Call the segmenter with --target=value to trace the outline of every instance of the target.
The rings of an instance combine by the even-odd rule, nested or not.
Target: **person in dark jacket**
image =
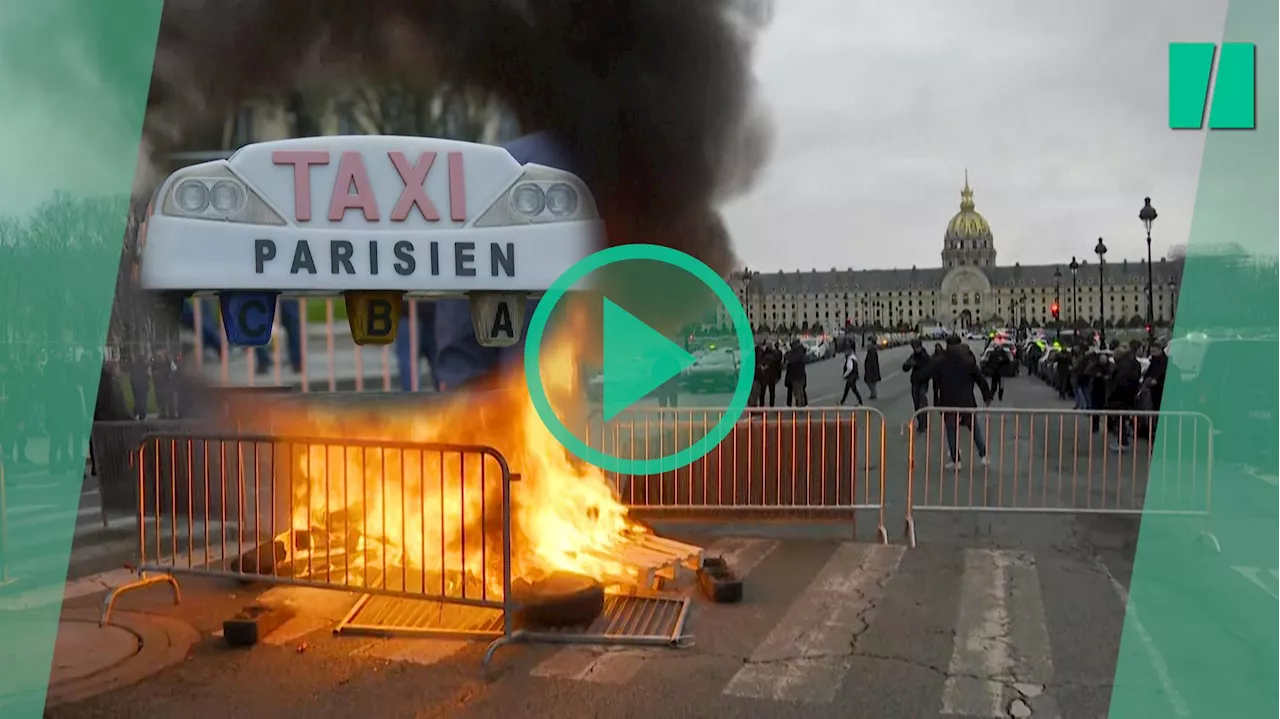
[[[983,370],[984,374],[990,378],[990,384],[993,394],[998,400],[1003,401],[1004,393],[1004,375],[1008,366],[1012,364],[1013,360],[1006,347],[1002,345],[997,345],[986,355]]]
[[[882,379],[878,355],[878,349],[875,343],[873,342],[867,345],[865,358],[863,365],[863,379],[866,383],[868,387],[868,399],[873,400],[877,399],[877,385]]]
[[[1142,369],[1137,357],[1135,347],[1120,346],[1116,351],[1115,365],[1106,385],[1107,390],[1106,409],[1115,411],[1134,410],[1142,383]],[[1120,452],[1130,447],[1132,440],[1132,418],[1122,415],[1109,415],[1107,419],[1109,428],[1113,435],[1110,447],[1112,451]]]
[[[940,394],[937,382],[932,380],[932,375],[930,372],[930,381],[932,389],[932,394],[933,406],[937,407],[940,406]],[[945,350],[942,343],[935,343],[931,358],[931,361],[935,361],[942,357]]]
[[[1089,366],[1088,380],[1089,384],[1089,404],[1092,409],[1102,409],[1106,408],[1108,381],[1113,369],[1113,363],[1111,357],[1096,351],[1093,355],[1093,361]],[[1094,434],[1100,431],[1102,415],[1094,414],[1091,419],[1091,430]]]
[[[1072,345],[1071,354],[1070,376],[1069,380],[1074,398],[1073,410],[1089,410],[1088,404],[1089,396],[1085,389],[1085,377],[1089,360],[1084,349],[1080,344]]]
[[[1158,413],[1161,407],[1168,370],[1169,357],[1161,344],[1155,344],[1151,349],[1150,362],[1145,375],[1144,382],[1151,399],[1151,409]],[[1154,416],[1151,422],[1151,432],[1153,437],[1158,423],[1158,416]]]
[[[1073,393],[1070,384],[1072,360],[1071,356],[1068,350],[1064,349],[1057,353],[1054,359],[1055,378],[1054,383],[1057,390],[1060,400],[1065,400],[1071,397]]]
[[[944,411],[944,428],[950,457],[945,465],[947,469],[959,469],[958,440],[958,428],[963,427],[970,429],[980,461],[984,466],[988,464],[985,436],[980,424],[975,421],[976,402],[973,394],[975,387],[981,392],[985,407],[990,405],[993,399],[990,388],[984,377],[972,352],[958,337],[953,335],[947,339],[947,348],[941,356],[930,364],[930,374],[939,394],[938,406],[952,411]]]
[[[784,359],[785,367],[786,402],[788,407],[807,407],[807,352],[800,340],[794,340]]]
[[[750,396],[749,406],[754,407],[764,407],[765,365],[764,367],[765,360],[766,342],[762,339],[758,339],[754,350],[755,360],[755,368],[754,372],[752,393]]]
[[[782,376],[783,354],[775,340],[769,340],[765,346],[763,354],[763,368],[762,379],[763,385],[761,391],[760,406],[765,406],[765,395],[767,394],[769,407],[776,407],[776,388]]]
[[[850,343],[845,349],[845,353],[842,375],[844,383],[844,390],[840,402],[842,407],[852,392],[859,406],[863,404],[863,399],[858,387],[859,369],[855,349]]]
[[[919,411],[928,406],[929,375],[931,360],[930,356],[923,346],[922,341],[917,338],[911,341],[912,352],[902,367],[904,373],[909,373],[909,380],[914,413],[916,413],[916,431],[922,433],[927,429],[926,415]]]

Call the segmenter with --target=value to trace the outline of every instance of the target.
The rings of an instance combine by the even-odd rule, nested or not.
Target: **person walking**
[[[882,378],[878,355],[878,349],[873,341],[867,345],[866,354],[863,365],[863,377],[868,387],[868,399],[875,400],[878,398],[877,387]]]
[[[986,354],[983,371],[990,379],[990,385],[993,394],[999,401],[1003,401],[1004,393],[1004,376],[1007,366],[1012,363],[1012,359],[1004,345],[996,345]]]
[[[929,354],[925,349],[922,341],[917,338],[912,340],[911,345],[912,351],[902,368],[904,373],[909,373],[909,380],[914,413],[916,414],[916,431],[920,433],[925,432],[927,427],[926,415],[919,411],[928,406],[929,371],[932,360]]]
[[[990,388],[984,377],[971,350],[964,346],[958,336],[954,335],[947,339],[947,347],[943,355],[930,364],[930,374],[939,394],[939,406],[943,408],[944,430],[948,447],[948,459],[944,465],[946,469],[959,469],[958,431],[961,426],[969,429],[981,464],[985,467],[988,463],[986,442],[982,427],[975,419],[976,402],[974,395],[975,386],[980,392],[985,406],[989,407],[993,399]]]
[[[839,404],[843,406],[851,392],[859,405],[863,405],[863,399],[858,387],[859,369],[855,349],[851,343],[845,347],[844,364],[842,374],[844,382],[844,390]]]
[[[807,351],[798,339],[793,341],[784,359],[785,368],[786,402],[788,407],[807,407]]]

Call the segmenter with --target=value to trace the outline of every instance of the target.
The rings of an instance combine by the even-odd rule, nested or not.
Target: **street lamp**
[[[1080,265],[1076,257],[1074,255],[1069,266],[1072,278],[1072,313],[1073,327],[1078,332],[1079,328],[1078,319],[1078,305],[1077,276]]]
[[[1015,329],[1015,334],[1019,336],[1026,335],[1030,325],[1026,306],[1028,298],[1026,292],[1022,291],[1018,299],[1019,309],[1019,313],[1020,318]],[[1027,325],[1027,331],[1024,332],[1023,325]]]
[[[1099,341],[1100,347],[1105,347],[1105,290],[1104,286],[1105,280],[1105,256],[1107,248],[1100,236],[1094,250],[1099,259]]]
[[[844,313],[843,329],[846,334],[850,329],[851,325],[849,313],[849,295],[846,291],[843,296],[844,304]]]
[[[1177,300],[1176,292],[1177,288],[1177,282],[1171,279],[1168,284],[1170,295],[1170,312],[1169,310],[1170,327],[1172,330],[1172,325],[1175,313]]]
[[[1055,339],[1060,341],[1061,335],[1061,324],[1060,317],[1061,311],[1060,302],[1062,274],[1059,267],[1055,266],[1053,277],[1055,281],[1055,292],[1053,305],[1057,312],[1054,320],[1056,327]]]
[[[743,286],[744,300],[744,309],[746,310],[753,333],[755,324],[751,309],[750,300],[750,287],[755,277],[758,277],[759,273],[751,271],[749,268],[744,268],[740,275]]]
[[[1152,258],[1152,241],[1151,232],[1153,224],[1158,215],[1151,203],[1151,198],[1147,197],[1144,201],[1144,205],[1139,214],[1139,218],[1142,222],[1146,231],[1148,280],[1147,291],[1147,319],[1148,339],[1150,340],[1153,332],[1154,322],[1154,292]]]

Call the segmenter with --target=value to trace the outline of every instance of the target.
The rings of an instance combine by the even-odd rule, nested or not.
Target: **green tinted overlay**
[[[1277,3],[1273,0],[1231,0],[1224,41],[1256,44],[1257,130],[1207,133],[1185,269],[1177,304],[1163,412],[1197,412],[1212,421],[1215,433],[1211,451],[1158,452],[1151,462],[1151,476],[1129,595],[1131,600],[1122,638],[1111,708],[1113,718],[1182,717],[1272,717],[1277,715],[1277,433],[1278,292],[1277,153]],[[1211,469],[1211,486],[1204,487],[1206,516],[1180,516],[1157,511],[1173,505],[1176,482],[1202,468]],[[1167,417],[1160,422],[1156,444],[1178,445],[1179,423]],[[1217,93],[1223,87],[1220,64]]]
[[[753,339],[745,311],[727,282],[699,260],[669,247],[634,244],[608,248],[580,261],[558,278],[536,306],[525,345],[525,375],[533,404],[548,431],[574,456],[609,472],[638,475],[655,474],[682,468],[706,455],[731,432],[748,405],[753,382],[755,361]],[[572,359],[581,364],[592,406],[585,417],[572,415],[562,385],[553,379],[564,374],[563,329],[570,313],[581,319],[572,338]],[[718,312],[724,312],[727,322],[718,322]],[[567,393],[576,400],[582,392]]]
[[[43,0],[39,2],[6,2],[0,16],[0,156],[5,157],[0,206],[0,288],[5,304],[0,314],[0,559],[0,717],[19,719],[42,716],[84,470],[88,435],[103,358],[104,339],[111,309],[161,9],[161,1],[103,2],[96,0]]]

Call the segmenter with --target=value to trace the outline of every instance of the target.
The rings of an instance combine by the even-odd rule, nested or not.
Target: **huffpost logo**
[[[1248,43],[1223,43],[1220,49],[1214,43],[1169,43],[1169,124],[1172,129],[1203,129],[1206,109],[1208,104],[1209,129],[1255,129],[1256,119],[1255,45]]]

